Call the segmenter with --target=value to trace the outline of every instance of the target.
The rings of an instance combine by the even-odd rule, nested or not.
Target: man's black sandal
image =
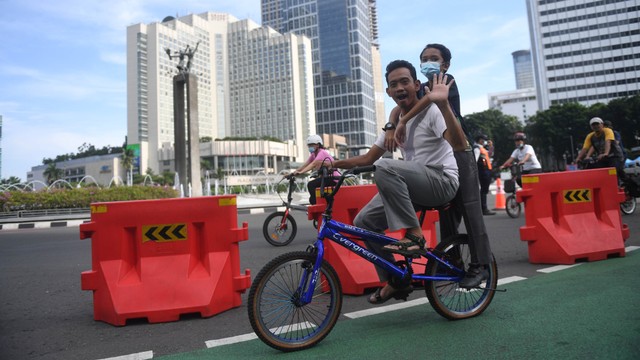
[[[375,299],[372,302],[371,297],[367,297],[367,301],[372,304],[382,304],[389,300],[389,299],[393,298],[397,300],[402,300],[406,301],[408,296],[413,290],[412,286],[410,285],[403,289],[396,289],[390,294],[383,298],[381,294],[382,287],[378,288],[373,295]]]
[[[394,249],[386,247],[383,247],[384,250],[391,253],[396,253],[408,257],[418,257],[424,253],[424,249],[426,242],[423,236],[419,237],[407,232],[405,235],[405,238],[411,240],[406,242],[398,241],[393,243],[386,246],[398,246],[398,249]],[[409,250],[408,248],[416,246],[419,248]]]

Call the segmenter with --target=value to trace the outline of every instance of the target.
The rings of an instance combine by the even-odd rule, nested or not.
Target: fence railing
[[[68,209],[54,209],[32,210],[22,210],[6,212],[0,212],[0,219],[24,218],[43,217],[59,216],[80,215],[90,215],[90,208],[70,208]]]

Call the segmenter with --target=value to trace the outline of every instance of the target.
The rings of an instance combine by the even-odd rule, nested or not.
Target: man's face
[[[599,134],[603,129],[603,124],[598,122],[591,124],[591,126],[592,130]]]
[[[388,86],[386,90],[387,93],[401,108],[412,107],[417,100],[416,94],[420,87],[420,82],[412,78],[410,70],[406,68],[399,68],[392,71],[388,75]]]

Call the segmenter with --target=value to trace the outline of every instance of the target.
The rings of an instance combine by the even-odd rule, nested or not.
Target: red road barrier
[[[324,257],[334,268],[338,274],[342,285],[343,293],[351,295],[362,295],[367,288],[378,287],[384,285],[380,281],[373,265],[359,256],[332,241],[325,241],[325,252]],[[352,224],[357,214],[371,199],[377,192],[376,185],[342,186],[334,201],[333,214],[333,219],[348,224]],[[435,224],[439,219],[438,211],[428,211],[423,222],[423,233],[429,247],[435,247],[437,240],[435,229]],[[316,219],[320,225],[322,219],[321,214],[325,211],[326,203],[321,197],[317,195],[318,203],[308,207],[308,218],[311,220]],[[386,232],[389,237],[400,239],[404,236],[404,231]],[[424,273],[424,265],[414,264],[413,268],[415,273]],[[363,241],[354,241],[363,247]],[[399,260],[404,258],[397,256]]]
[[[614,168],[600,169],[528,175],[522,177],[523,190],[516,193],[517,201],[525,203],[526,225],[520,228],[520,239],[528,242],[529,258],[530,263],[571,264],[576,262],[601,260],[613,257],[625,256],[624,242],[629,236],[629,227],[622,223],[619,206],[624,199],[624,193],[618,190],[616,172]]]
[[[177,321],[181,314],[198,313],[205,318],[241,305],[241,294],[251,285],[250,271],[246,269],[244,275],[240,274],[238,242],[248,239],[248,225],[244,222],[241,228],[237,228],[237,209],[235,195],[193,198],[97,203],[91,205],[91,222],[80,225],[80,239],[92,238],[92,270],[81,273],[81,290],[93,290],[94,319],[120,326],[125,325],[127,319],[147,318],[150,323]]]

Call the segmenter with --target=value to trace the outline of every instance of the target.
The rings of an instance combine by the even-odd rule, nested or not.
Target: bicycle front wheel
[[[517,201],[515,195],[509,195],[506,200],[505,209],[508,215],[513,218],[517,218],[520,216],[521,210],[521,206]]]
[[[342,292],[340,282],[334,269],[325,261],[321,264],[319,277],[310,303],[302,304],[301,297],[311,280],[316,255],[306,252],[293,252],[281,255],[269,262],[259,273],[252,284],[248,298],[248,313],[251,326],[259,338],[269,346],[285,352],[305,349],[313,346],[325,338],[337,322],[342,307]]]
[[[265,238],[271,245],[278,246],[283,246],[287,245],[293,241],[297,232],[297,226],[296,222],[292,216],[282,211],[278,211],[271,214],[266,218],[263,227],[263,234]]]
[[[460,287],[457,281],[425,281],[425,291],[430,304],[439,314],[448,319],[453,320],[465,319],[479,315],[488,307],[494,296],[497,283],[497,267],[494,256],[489,265],[489,278],[478,287],[468,289]],[[439,243],[434,252],[441,255],[442,259],[459,268],[463,268],[471,263],[471,256],[468,241],[468,236],[464,234],[452,236]],[[429,276],[449,276],[454,275],[449,268],[435,260],[429,260],[426,267],[425,274]]]

